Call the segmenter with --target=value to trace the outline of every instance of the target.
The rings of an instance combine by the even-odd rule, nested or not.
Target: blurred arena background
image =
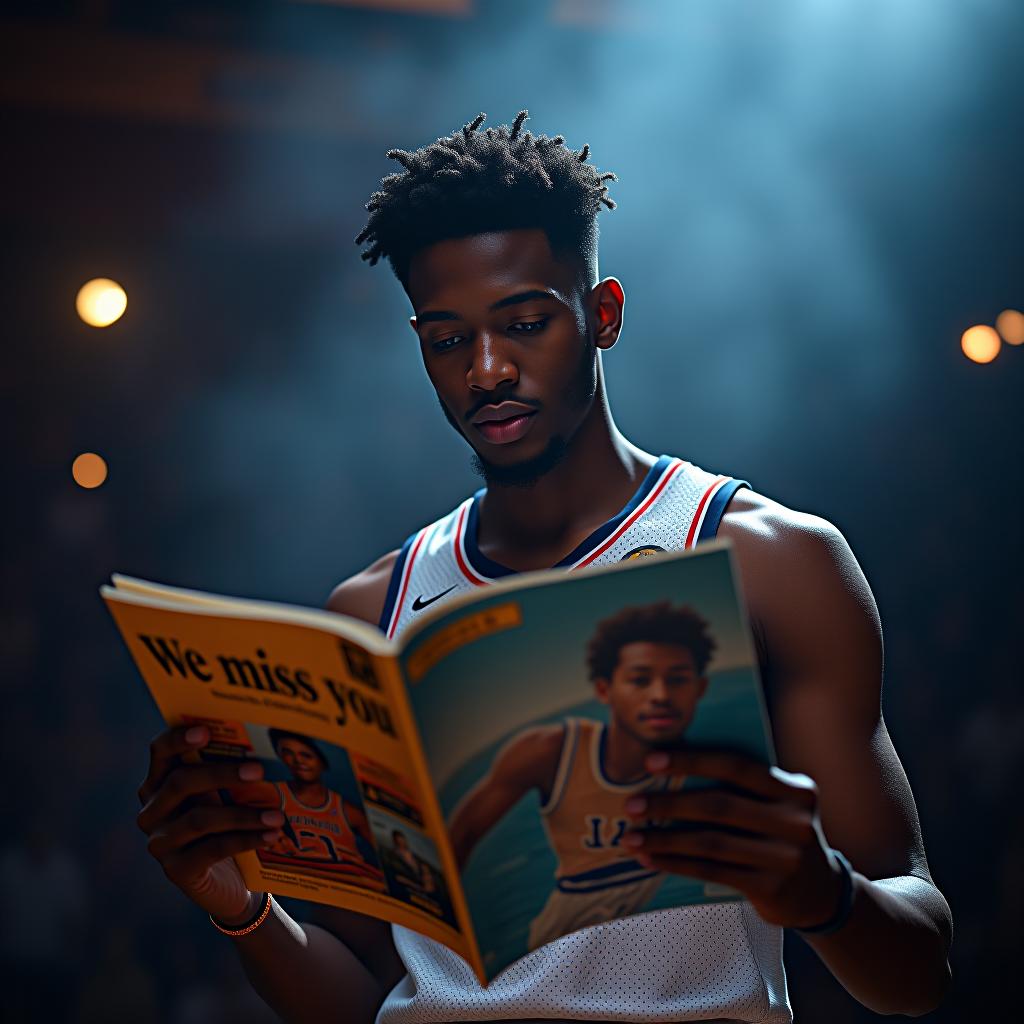
[[[1024,730],[1021,636],[1022,385],[1024,381],[1024,204],[1021,193],[1024,10],[1018,0],[666,0],[354,0],[275,2],[41,0],[6,4],[0,18],[4,367],[0,380],[5,447],[0,655],[3,666],[2,760],[7,794],[0,881],[5,1019],[199,1024],[270,1019],[245,984],[228,943],[161,876],[135,826],[136,792],[159,719],[96,592],[113,570],[203,589],[309,604],[477,486],[464,446],[443,420],[418,360],[405,296],[385,265],[368,268],[353,242],[391,147],[419,147],[486,111],[493,125],[529,108],[527,128],[591,145],[594,166],[617,173],[616,210],[602,212],[602,274],[617,275],[627,291],[626,331],[605,364],[618,423],[638,444],[748,479],[766,495],[833,520],[845,533],[873,585],[886,631],[886,719],[916,793],[933,874],[955,910],[954,992],[932,1021],[1002,1019],[1015,983],[1023,906],[1024,831],[1018,805]],[[873,1020],[842,992],[797,937],[787,940],[787,963],[798,1022]],[[86,324],[75,309],[80,288],[94,278],[113,279],[128,297],[125,313],[104,329]]]

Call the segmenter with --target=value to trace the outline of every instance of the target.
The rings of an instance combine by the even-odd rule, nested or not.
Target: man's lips
[[[473,416],[472,423],[483,437],[492,444],[504,444],[519,440],[529,430],[537,409],[524,403],[512,401],[504,401],[499,403],[486,405]]]
[[[505,419],[484,421],[476,423],[476,428],[483,437],[492,444],[504,444],[519,440],[529,429],[535,414],[532,410],[526,414],[518,414]]]
[[[653,713],[640,716],[640,720],[643,722],[661,725],[679,723],[683,720],[681,715],[669,712],[663,713]]]
[[[478,426],[483,423],[507,420],[524,415],[532,415],[537,409],[522,403],[513,401],[504,401],[500,403],[484,406],[473,418],[472,422]]]

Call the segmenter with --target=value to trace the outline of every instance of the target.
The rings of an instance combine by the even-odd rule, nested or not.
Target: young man
[[[284,814],[286,825],[279,839],[258,852],[261,861],[294,869],[308,869],[383,891],[385,887],[382,870],[367,859],[364,851],[374,851],[375,845],[368,821],[361,809],[330,788],[322,778],[329,766],[326,757],[310,738],[286,731],[270,728],[267,734],[277,755],[290,771],[292,778],[286,781],[272,783],[275,806]],[[264,799],[244,801],[254,806],[269,806]],[[361,851],[357,838],[365,844]]]
[[[623,807],[626,797],[653,789],[680,788],[684,779],[653,778],[646,768],[646,756],[659,749],[679,745],[708,686],[705,672],[714,644],[705,621],[690,608],[663,603],[627,608],[599,623],[587,649],[588,673],[600,701],[609,707],[609,723],[571,716],[559,724],[528,727],[509,740],[497,754],[488,774],[465,795],[448,822],[456,859],[462,866],[480,840],[531,790],[539,795],[543,828],[557,860],[554,890],[528,928],[527,946],[531,951],[569,932],[640,911],[653,898],[665,874],[641,863],[623,843],[630,821]]]
[[[733,542],[756,637],[781,771],[724,753],[649,755],[647,770],[672,776],[695,774],[720,781],[718,790],[627,796],[622,809],[635,824],[622,840],[650,867],[732,886],[747,897],[741,902],[668,910],[584,929],[529,954],[483,990],[460,958],[415,933],[351,914],[316,910],[319,924],[299,925],[274,903],[260,925],[234,940],[253,985],[288,1020],[323,1020],[325,1014],[381,1024],[509,1018],[790,1021],[782,967],[782,928],[798,929],[849,993],[878,1012],[920,1014],[938,1005],[949,983],[950,909],[930,878],[912,794],[881,717],[882,642],[877,610],[861,569],[837,528],[678,459],[654,456],[632,445],[615,427],[605,394],[601,354],[617,342],[623,325],[624,291],[618,279],[598,276],[596,218],[614,174],[599,174],[561,139],[523,133],[524,110],[512,125],[478,131],[484,116],[418,152],[390,151],[406,170],[386,177],[368,202],[369,223],[357,238],[371,264],[386,255],[409,296],[422,359],[445,415],[473,450],[487,488],[334,590],[328,607],[399,631],[424,607],[513,571],[594,564],[631,556],[640,548],[684,548],[716,534]],[[169,879],[223,925],[244,924],[265,901],[245,888],[229,855],[275,841],[283,819],[272,812],[193,805],[193,799],[225,785],[237,767],[184,764],[181,755],[209,741],[207,730],[168,730],[155,739],[138,822]],[[643,826],[670,818],[705,825],[676,832]]]
[[[390,850],[384,850],[384,861],[390,868],[396,883],[402,887],[424,893],[434,892],[437,888],[430,865],[416,854],[410,846],[407,838],[401,830],[395,829],[391,833],[392,844]]]

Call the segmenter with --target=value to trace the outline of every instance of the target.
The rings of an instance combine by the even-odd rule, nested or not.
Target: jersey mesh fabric
[[[394,941],[408,973],[387,996],[379,1012],[376,1024],[428,1024],[459,1021],[550,1019],[646,1021],[734,1021],[780,1024],[792,1021],[782,961],[782,930],[761,920],[746,901],[660,910],[596,925],[555,940],[510,965],[484,989],[466,962],[445,946],[401,926],[393,926]],[[583,552],[569,567],[613,563],[644,547],[678,550],[694,544],[711,495],[728,480],[680,460],[662,458],[655,468],[659,475],[644,484],[654,498],[637,503],[638,516],[628,517],[589,552]],[[487,583],[486,570],[467,553],[466,530],[473,497],[410,539],[403,565],[396,567],[396,600],[385,625],[394,636],[415,618],[414,603],[444,592],[441,601]]]

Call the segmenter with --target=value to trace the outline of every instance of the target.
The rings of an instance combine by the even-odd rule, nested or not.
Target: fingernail
[[[634,796],[627,799],[625,806],[626,813],[638,813],[644,811],[647,806],[647,799],[641,796]]]
[[[250,781],[260,779],[263,773],[262,765],[257,762],[245,762],[240,767],[238,771],[239,778],[243,780]]]
[[[198,725],[190,728],[185,734],[185,738],[186,742],[193,745],[197,745],[205,741],[208,734],[205,726]]]
[[[262,833],[261,837],[267,844],[271,844],[277,841],[280,837],[281,833],[275,830]]]
[[[280,826],[284,821],[284,816],[281,811],[272,810],[268,810],[261,813],[260,819],[263,824],[271,826]]]
[[[646,767],[651,771],[658,771],[667,768],[670,762],[670,758],[668,754],[663,752],[658,752],[650,754],[646,759]]]
[[[644,843],[644,837],[642,833],[634,832],[630,832],[625,834],[622,841],[624,845],[634,848],[641,847]]]

